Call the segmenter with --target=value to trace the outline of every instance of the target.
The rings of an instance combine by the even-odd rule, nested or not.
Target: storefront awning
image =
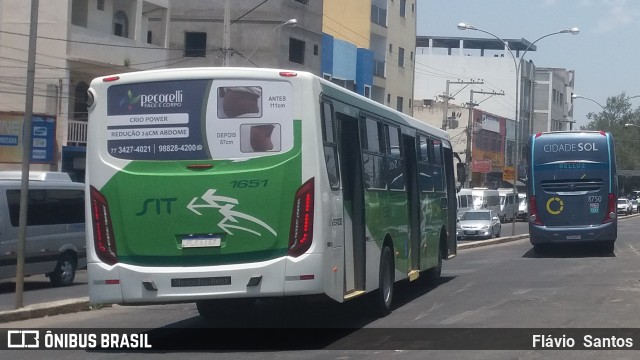
[[[518,186],[526,186],[526,184],[518,180],[516,184]],[[509,183],[509,184],[513,185],[513,181],[511,180],[502,180],[504,181]]]

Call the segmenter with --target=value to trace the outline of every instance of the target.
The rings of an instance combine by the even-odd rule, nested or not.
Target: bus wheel
[[[379,278],[379,289],[377,290],[376,309],[379,316],[387,316],[391,311],[391,307],[393,298],[395,277],[394,274],[394,264],[393,253],[390,246],[384,246],[381,254]]]
[[[427,270],[425,275],[429,285],[437,285],[441,279],[442,263],[443,258],[440,250],[439,249],[437,256],[438,254],[438,262],[436,266],[436,267]]]
[[[76,261],[74,257],[68,253],[63,253],[58,260],[57,264],[53,272],[49,273],[49,279],[51,283],[55,286],[68,286],[72,284],[74,280],[76,271],[77,265]]]
[[[607,254],[610,254],[614,252],[615,248],[615,241],[613,240],[610,240],[606,241],[601,244],[602,251]]]

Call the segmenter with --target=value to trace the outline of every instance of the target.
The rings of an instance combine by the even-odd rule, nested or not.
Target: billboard
[[[18,163],[22,162],[24,113],[0,113],[0,163]],[[56,120],[54,116],[33,114],[32,119],[31,134],[32,138],[31,163],[53,163],[54,161]]]

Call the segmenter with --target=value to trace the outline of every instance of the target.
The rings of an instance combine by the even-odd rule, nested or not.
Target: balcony
[[[86,121],[68,120],[67,144],[70,144],[74,143],[78,145],[82,145],[86,146],[87,142],[87,128],[88,122]]]

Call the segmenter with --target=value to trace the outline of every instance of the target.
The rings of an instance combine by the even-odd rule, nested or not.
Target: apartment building
[[[534,98],[534,112],[531,132],[534,133],[545,131],[553,131],[572,130],[575,123],[573,119],[572,95],[574,91],[574,71],[570,71],[560,68],[536,68],[535,73]]]
[[[188,1],[171,1],[171,29],[169,42],[172,49],[182,49],[180,53],[175,53],[168,63],[168,67],[225,66],[238,66],[288,69],[309,71],[320,75],[321,62],[322,22],[323,1],[312,0],[273,0],[263,3],[250,0],[217,1],[203,0],[190,0]]]
[[[58,0],[39,2],[36,55],[35,60],[33,111],[33,136],[31,160],[33,170],[58,170],[69,172],[75,180],[83,180],[86,137],[87,111],[87,89],[92,79],[98,76],[120,72],[165,67],[168,58],[169,0]],[[20,0],[5,0],[0,3],[0,66],[3,70],[0,76],[0,91],[4,100],[0,103],[0,169],[20,170],[22,158],[22,138],[26,91],[29,30],[31,21],[31,2]]]
[[[347,2],[339,0],[324,0],[323,31],[323,52],[322,75],[326,78],[348,88],[352,87],[358,93],[407,114],[412,115],[413,83],[415,64],[416,0],[355,0]]]
[[[534,109],[535,66],[532,61],[525,61],[521,56],[525,51],[530,52],[536,51],[537,47],[524,39],[506,39],[502,40],[483,38],[430,36],[418,36],[416,46],[416,70],[414,90],[415,98],[445,101],[462,105],[473,99],[477,109],[496,117],[505,119],[504,144],[504,166],[507,171],[515,169],[514,149],[516,148],[516,131],[519,148],[518,163],[518,178],[525,178],[525,161],[522,150],[531,131]],[[502,171],[505,169],[494,168],[492,172]],[[484,93],[473,97],[472,92]],[[516,123],[516,103],[518,118]],[[448,93],[445,92],[449,81]],[[509,124],[518,125],[512,128]]]

